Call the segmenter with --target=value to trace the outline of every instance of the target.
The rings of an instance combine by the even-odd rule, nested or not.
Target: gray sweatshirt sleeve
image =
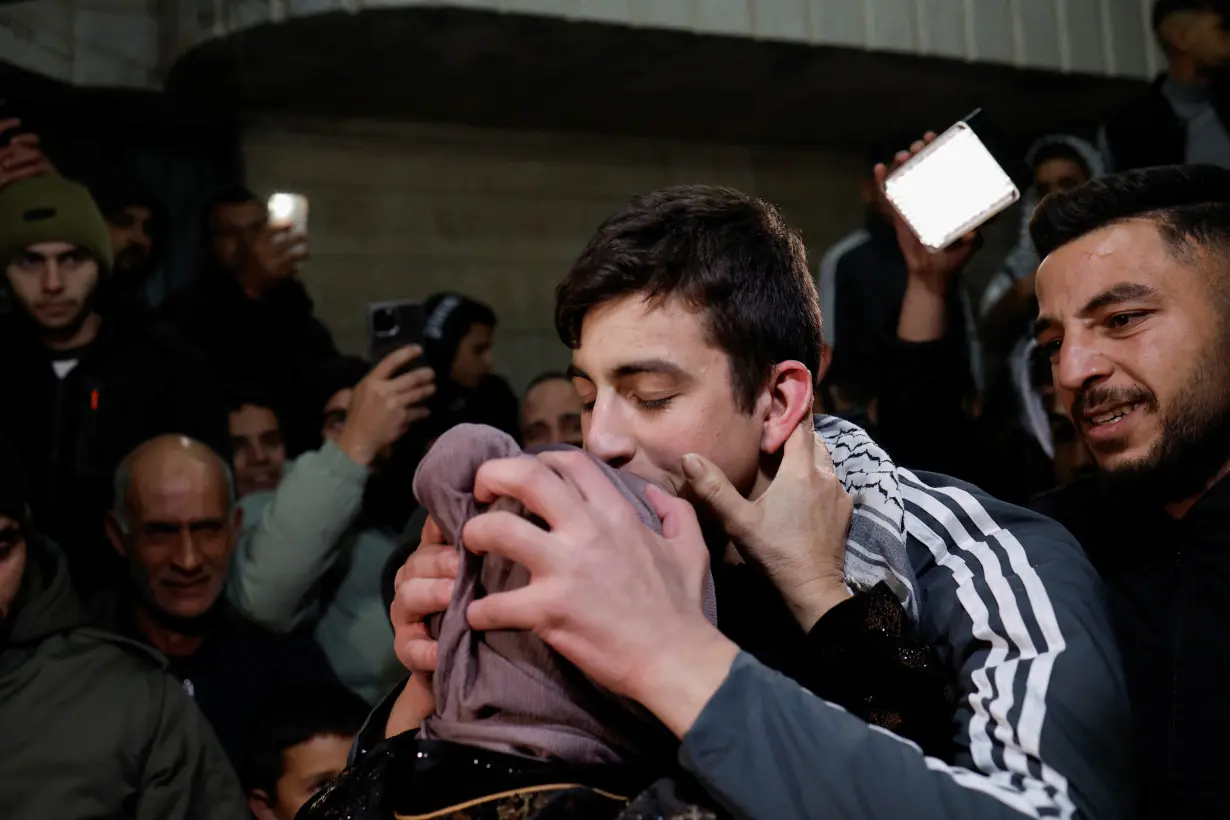
[[[768,820],[807,818],[988,820],[1050,817],[1118,820],[1135,816],[1135,788],[1131,770],[1131,721],[1120,663],[1099,580],[1071,536],[1052,521],[989,498],[974,489],[937,477],[920,478],[901,470],[905,478],[905,502],[911,559],[917,573],[924,608],[919,630],[958,674],[959,706],[952,723],[958,752],[952,764],[924,756],[915,745],[867,724],[742,654],[683,741],[681,761],[735,816]]]
[[[273,631],[289,631],[316,612],[315,592],[321,579],[340,557],[344,537],[359,512],[369,470],[356,463],[330,441],[319,450],[301,456],[285,476],[261,514],[244,523],[231,570],[228,593],[233,603],[252,620]]]

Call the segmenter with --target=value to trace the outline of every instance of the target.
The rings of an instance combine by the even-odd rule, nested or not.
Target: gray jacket
[[[1072,536],[1054,521],[996,500],[950,478],[900,470],[906,510],[908,548],[922,594],[921,634],[957,672],[960,691],[954,725],[958,751],[954,766],[924,756],[915,745],[861,721],[742,654],[683,742],[680,761],[737,817],[765,820],[864,818],[943,820],[1050,817],[1118,820],[1135,816],[1135,786],[1131,770],[1131,723],[1123,674],[1099,578]]]

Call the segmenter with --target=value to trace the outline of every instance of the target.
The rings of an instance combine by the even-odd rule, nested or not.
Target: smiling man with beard
[[[1033,220],[1032,233],[1043,261],[1036,278],[1039,299],[1038,342],[1050,354],[1057,393],[1100,468],[1100,480],[1086,480],[1043,499],[1040,507],[1074,532],[1108,583],[1134,711],[1146,818],[1222,816],[1230,793],[1224,774],[1230,766],[1230,751],[1222,740],[1230,728],[1223,683],[1230,664],[1230,550],[1230,482],[1223,480],[1230,466],[1230,171],[1205,166],[1146,169],[1105,178],[1044,200]]]

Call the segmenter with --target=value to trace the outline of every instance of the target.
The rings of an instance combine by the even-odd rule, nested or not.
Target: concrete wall
[[[537,371],[565,366],[568,357],[552,328],[553,289],[600,221],[633,194],[679,183],[727,184],[762,196],[777,204],[803,235],[815,265],[824,248],[860,223],[857,196],[859,158],[818,151],[783,151],[584,136],[502,132],[439,126],[267,119],[251,123],[244,140],[249,183],[257,191],[294,190],[310,197],[310,260],[301,272],[317,303],[317,310],[345,350],[361,353],[364,342],[364,307],[368,302],[391,298],[422,298],[437,290],[455,289],[489,301],[502,319],[496,343],[496,365],[518,391]],[[993,263],[997,249],[982,255]]]

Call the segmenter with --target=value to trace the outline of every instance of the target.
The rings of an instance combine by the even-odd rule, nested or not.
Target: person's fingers
[[[395,377],[391,382],[393,389],[398,392],[407,392],[419,389],[425,385],[433,383],[435,379],[434,371],[429,367],[421,367]],[[419,345],[412,345],[405,349],[411,352],[411,360],[422,355],[423,351]]]
[[[715,514],[728,534],[737,538],[748,528],[747,517],[750,510],[750,502],[743,498],[716,465],[698,454],[690,453],[682,458],[682,468],[691,493]]]
[[[812,417],[808,414],[790,435],[784,445],[781,469],[797,476],[806,476],[814,466],[814,458],[813,451],[815,447],[814,424]]]
[[[36,150],[41,141],[37,134],[29,133],[21,133],[13,136],[9,143],[10,148],[17,146]]]
[[[471,628],[478,631],[497,630],[533,630],[543,625],[546,619],[547,608],[544,604],[544,595],[539,587],[532,584],[515,590],[491,594],[470,603],[467,609],[467,620]]]
[[[522,517],[506,511],[499,510],[481,514],[471,519],[463,528],[463,538],[466,549],[479,555],[494,554],[525,567],[534,575],[550,569],[553,558],[558,557],[558,549],[552,542],[551,534]]]
[[[407,409],[407,424],[411,425],[424,420],[430,417],[431,413],[429,409],[422,407],[412,407]]]
[[[398,586],[395,592],[392,610],[395,624],[405,625],[423,621],[427,617],[447,610],[455,587],[454,577],[422,576],[407,579]]]
[[[586,502],[605,513],[612,514],[621,509],[631,517],[634,513],[628,501],[594,462],[591,457],[580,451],[549,451],[536,454],[537,459],[568,479],[580,492]]]
[[[409,671],[430,673],[436,670],[438,659],[438,643],[429,637],[414,637],[398,646],[397,657]]]
[[[5,118],[0,120],[0,134],[16,129],[21,126],[21,120],[17,118]]]
[[[425,547],[435,547],[445,545],[445,539],[443,534],[435,520],[429,515],[426,519],[420,535],[420,551]]]
[[[924,134],[923,141],[924,143],[929,144],[935,141],[938,137],[937,133],[933,131],[928,131]]]
[[[694,508],[685,500],[671,495],[661,488],[650,484],[645,490],[645,498],[658,516],[662,523],[663,536],[670,540],[696,541],[703,545],[703,535]]]
[[[909,152],[912,155],[916,154],[922,150],[925,146],[925,144],[922,140],[918,140],[911,144]]]
[[[883,163],[877,163],[873,169],[873,178],[876,185],[879,189],[883,190],[888,174],[887,166]]]
[[[835,466],[827,445],[823,440],[819,433],[813,433],[814,444],[813,447],[813,463],[816,469],[829,474],[835,475]]]
[[[392,374],[415,358],[421,351],[415,346],[408,346],[390,352],[371,369],[365,379],[380,380],[388,380]]]
[[[479,503],[489,503],[500,496],[514,498],[553,527],[562,524],[575,514],[582,501],[579,493],[549,467],[535,458],[514,457],[489,461],[483,464],[475,474],[474,497]]]

